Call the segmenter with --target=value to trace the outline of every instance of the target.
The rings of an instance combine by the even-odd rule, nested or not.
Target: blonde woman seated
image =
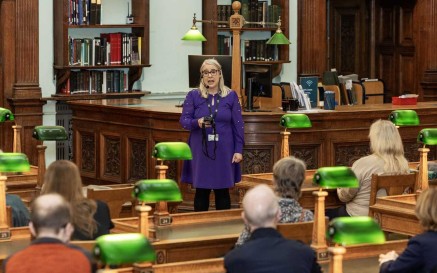
[[[106,203],[98,200],[94,201],[85,197],[82,190],[83,186],[78,168],[73,162],[66,160],[59,160],[54,162],[48,167],[44,177],[44,183],[41,194],[53,193],[57,193],[63,196],[71,205],[73,209],[73,220],[74,232],[72,236],[72,240],[93,240],[102,235],[109,233],[114,226],[111,220],[109,209]]]
[[[274,164],[273,169],[273,184],[276,195],[277,195],[281,213],[279,223],[305,222],[313,220],[313,213],[309,210],[303,209],[298,202],[298,200],[301,194],[301,187],[305,179],[305,173],[306,167],[305,163],[301,160],[291,156],[281,159]],[[250,239],[250,231],[248,226],[245,226],[236,243],[236,246],[240,246]]]
[[[369,207],[371,183],[372,174],[407,174],[409,170],[408,162],[404,156],[404,150],[402,140],[398,130],[393,123],[387,120],[378,120],[371,125],[369,134],[370,142],[370,147],[372,154],[359,159],[353,163],[352,168],[359,181],[359,188],[340,188],[336,190],[340,201],[347,203],[339,208],[326,210],[326,214],[330,219],[343,216],[367,216],[369,211]],[[381,196],[386,194],[384,190],[377,192],[377,196]]]

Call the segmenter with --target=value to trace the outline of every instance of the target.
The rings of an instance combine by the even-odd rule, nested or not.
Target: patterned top
[[[295,199],[281,198],[279,200],[279,205],[281,212],[281,216],[279,222],[284,223],[303,222],[312,221],[314,217],[312,212],[310,210],[304,209],[301,206]],[[246,225],[239,237],[235,245],[237,247],[242,245],[249,240],[251,234],[247,225]]]

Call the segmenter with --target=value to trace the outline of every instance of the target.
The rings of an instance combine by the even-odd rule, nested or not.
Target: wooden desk
[[[236,184],[235,187],[238,193],[239,197],[239,202],[240,206],[246,192],[250,189],[257,185],[262,184],[266,184],[273,187],[272,181],[273,177],[273,173],[264,173],[262,174],[248,174],[242,176],[242,181]],[[300,196],[299,202],[303,208],[310,209],[314,210],[315,202],[315,198],[312,193],[320,188],[316,186],[312,182],[315,170],[306,170],[306,177],[301,190],[302,195]],[[337,194],[335,189],[324,190],[329,193],[325,200],[325,207],[328,208],[337,207],[343,204],[338,198]]]
[[[416,217],[415,210],[417,195],[415,194],[409,194],[405,195],[390,196],[382,197],[378,197],[375,204],[369,207],[370,212],[374,213],[374,218],[380,225],[383,230],[413,236],[423,232],[423,229],[419,222],[418,218]]]
[[[68,102],[73,112],[74,159],[80,169],[82,178],[85,184],[96,184],[133,183],[140,179],[156,177],[155,170],[156,160],[151,157],[154,144],[165,141],[186,141],[190,133],[181,127],[179,120],[182,109],[175,107],[175,103],[154,100],[126,99],[116,99],[112,100],[85,100]],[[338,165],[351,166],[355,160],[370,153],[368,136],[370,124],[378,119],[386,119],[394,109],[412,109],[417,111],[421,121],[421,126],[402,127],[399,130],[403,140],[407,159],[411,161],[419,161],[417,135],[422,128],[437,127],[437,102],[426,102],[413,106],[397,106],[389,104],[348,106],[340,107],[334,111],[317,110],[313,111],[298,111],[308,114],[313,126],[307,129],[290,130],[290,149],[294,155],[306,162],[308,169],[316,169],[320,167]],[[242,168],[244,174],[268,173],[272,171],[272,166],[280,157],[282,128],[279,124],[280,117],[285,113],[274,108],[271,112],[252,112],[242,113],[245,124],[245,143]],[[184,184],[183,191],[184,203],[180,206],[192,209],[194,190]],[[181,162],[166,162],[169,166],[168,177],[179,181],[181,169]],[[232,207],[238,207],[238,195],[236,191],[231,192]],[[436,159],[436,149],[434,145],[429,155],[430,160]]]

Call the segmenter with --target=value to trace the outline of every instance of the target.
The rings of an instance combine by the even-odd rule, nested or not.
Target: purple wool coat
[[[201,97],[199,90],[196,89],[189,92],[186,97],[184,103],[180,123],[184,129],[190,130],[190,134],[188,143],[192,151],[193,159],[185,161],[183,167],[181,181],[187,183],[191,183],[195,188],[216,189],[229,188],[241,180],[241,173],[240,164],[231,163],[234,153],[242,153],[244,142],[244,124],[242,116],[242,110],[236,93],[232,90],[225,98],[218,95],[208,95],[207,99]],[[198,119],[210,115],[210,112],[215,113],[214,120],[218,137],[218,141],[208,141],[208,136],[213,134],[213,128],[205,128],[206,134],[206,141],[201,129],[198,124]],[[205,156],[206,146],[209,157]],[[209,158],[215,155],[215,159]],[[211,103],[214,98],[214,105]]]

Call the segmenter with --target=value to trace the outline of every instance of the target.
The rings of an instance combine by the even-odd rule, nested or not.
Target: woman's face
[[[214,65],[206,64],[203,67],[202,73],[203,83],[208,86],[208,90],[215,91],[218,89],[218,86],[221,75],[221,71],[217,69]]]

